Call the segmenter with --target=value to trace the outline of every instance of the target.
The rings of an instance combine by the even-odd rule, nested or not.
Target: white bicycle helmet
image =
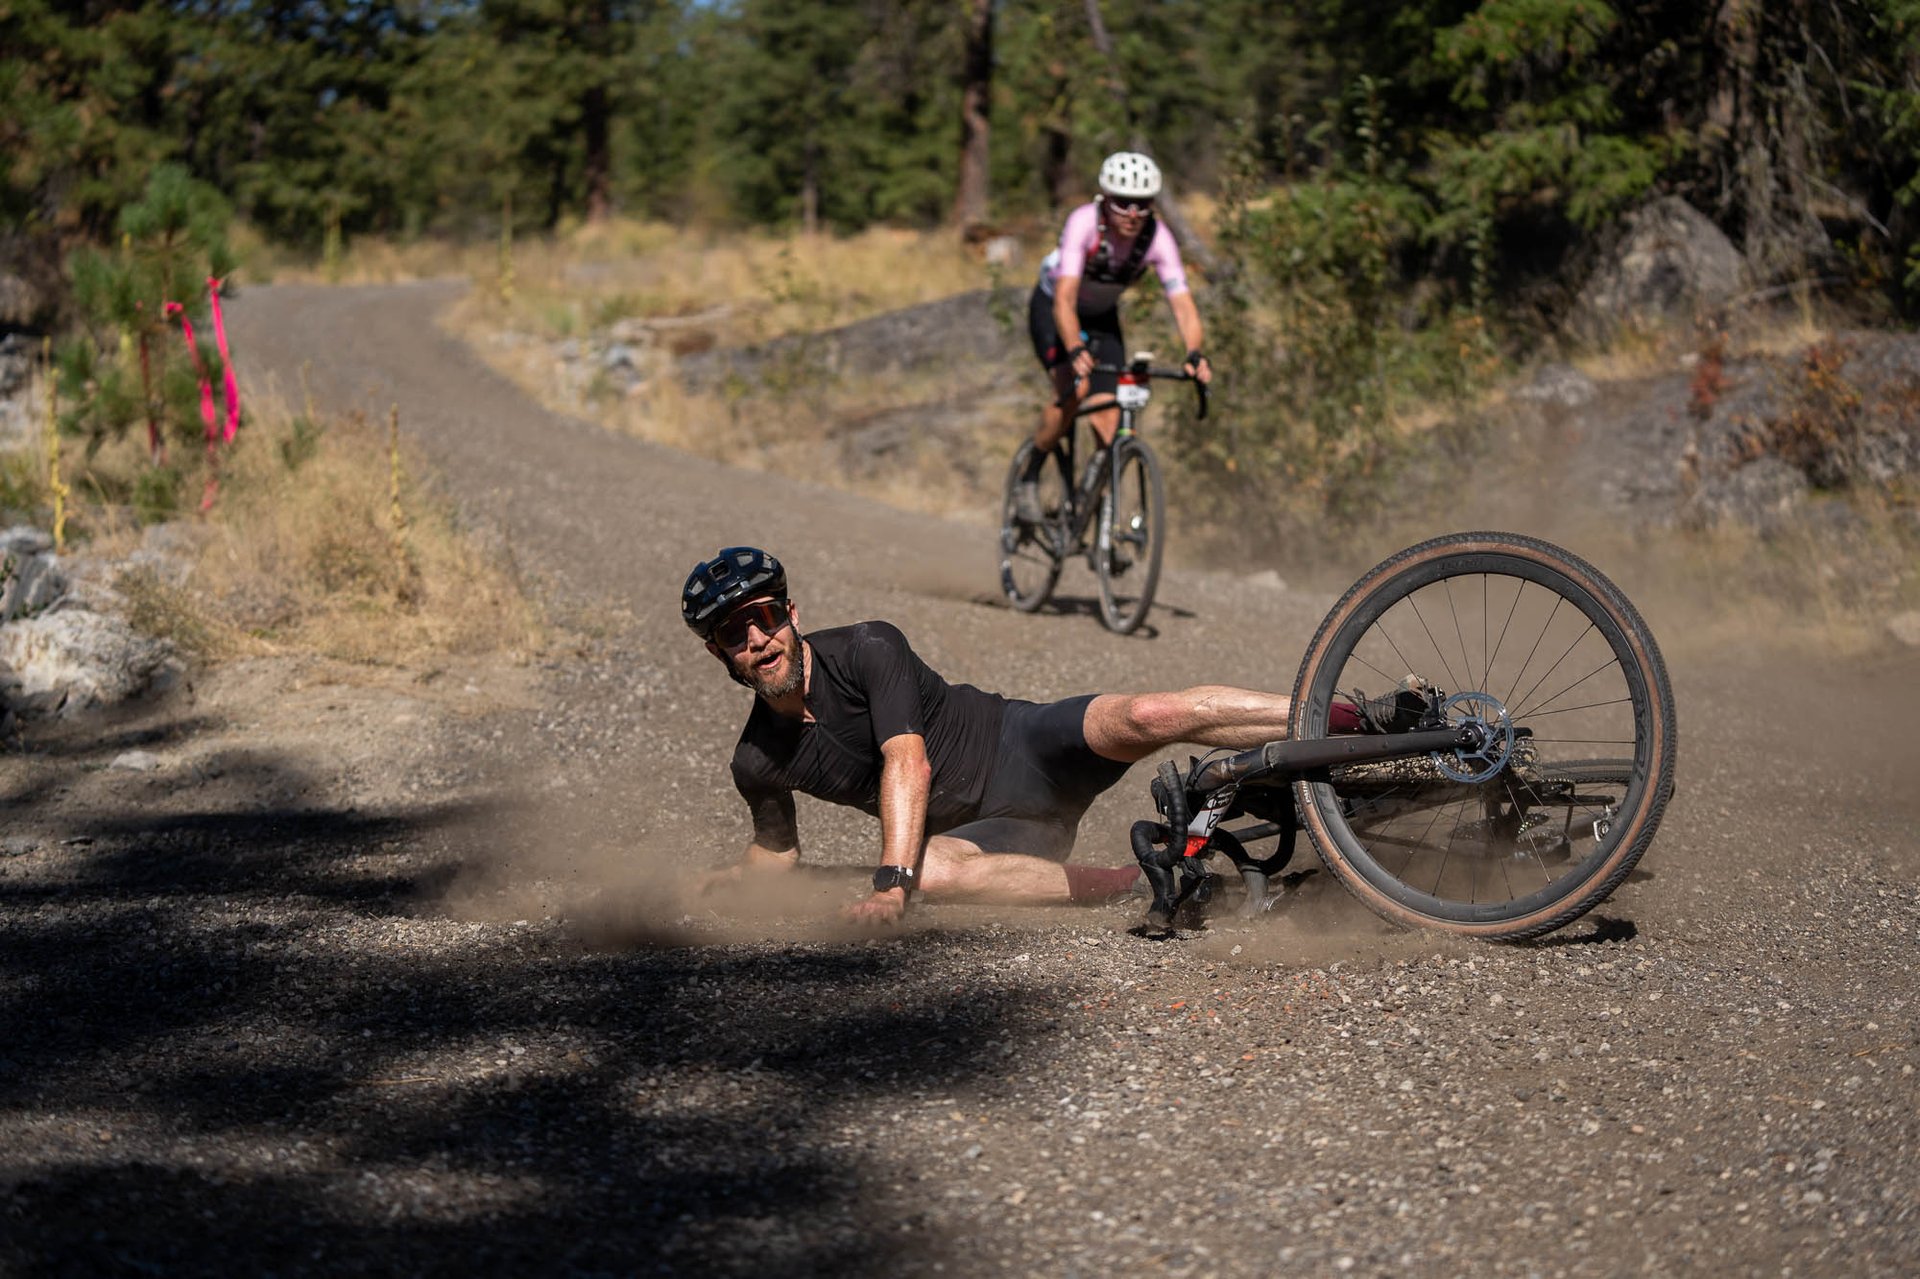
[[[1130,199],[1146,200],[1155,198],[1161,190],[1161,172],[1156,163],[1146,155],[1134,152],[1117,152],[1106,158],[1100,169],[1098,183],[1100,190],[1106,195]]]

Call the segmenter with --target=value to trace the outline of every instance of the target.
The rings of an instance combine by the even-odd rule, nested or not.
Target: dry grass
[[[951,379],[942,373],[916,376],[840,377],[814,388],[804,397],[752,392],[742,395],[691,392],[672,377],[654,378],[638,396],[612,401],[594,414],[602,424],[643,439],[753,470],[813,477],[896,508],[946,516],[987,513],[998,500],[1001,470],[1016,441],[1007,423],[989,419],[964,442],[969,457],[956,460],[951,439],[915,434],[878,464],[855,436],[872,418],[934,401],[951,390]],[[973,460],[991,458],[985,469],[991,490],[970,481]]]
[[[679,317],[711,313],[713,321],[703,340],[724,346],[754,343],[787,333],[817,330],[986,285],[992,281],[977,252],[964,247],[951,231],[873,227],[850,236],[734,232],[616,219],[600,225],[571,227],[551,236],[520,236],[513,245],[511,296],[502,298],[502,260],[497,243],[393,242],[369,237],[351,241],[333,268],[307,255],[292,255],[243,230],[236,238],[248,278],[261,281],[358,284],[465,275],[477,285],[451,322],[463,331],[515,331],[551,338],[587,333],[626,318]],[[1008,269],[1009,277],[1030,274],[1043,249]]]
[[[1794,353],[1831,338],[1836,329],[1849,326],[1847,314],[1806,294],[1796,299],[1775,300],[1730,311],[1723,333],[1708,327],[1677,325],[1622,329],[1605,347],[1581,352],[1571,360],[1574,366],[1597,382],[1661,376],[1692,365],[1703,349],[1718,341],[1724,359],[1753,358]]]
[[[463,245],[441,240],[419,240],[402,243],[373,237],[352,240],[337,262],[331,265],[312,255],[272,243],[241,222],[231,234],[231,244],[241,265],[242,279],[255,283],[354,284],[385,284],[489,272],[496,255],[490,246]]]
[[[951,456],[937,449],[909,449],[897,468],[850,476],[835,461],[848,425],[883,411],[923,402],[950,389],[946,380],[825,376],[800,389],[756,387],[733,393],[689,391],[671,373],[671,356],[825,329],[993,284],[996,277],[950,233],[876,228],[848,237],[730,233],[618,221],[515,247],[513,298],[503,303],[491,259],[475,276],[476,287],[446,321],[476,345],[492,365],[545,405],[648,440],[749,468],[823,475],[855,492],[910,509],[944,513],[978,504],[979,494],[954,480]],[[655,322],[657,350],[667,362],[636,396],[622,397],[568,382],[547,344],[556,339],[600,333],[627,318]],[[1026,277],[1034,263],[1008,267],[1004,278]],[[1012,445],[998,435],[988,446],[996,454]]]
[[[1786,647],[1818,660],[1856,656],[1886,647],[1888,617],[1920,605],[1920,582],[1910,573],[1913,530],[1903,528],[1896,508],[1870,499],[1847,504],[1852,519],[1836,528],[1806,520],[1764,537],[1746,529],[1726,526],[1667,540],[1653,576],[1671,611],[1684,621],[1669,643],[1663,630],[1662,642],[1679,654],[1721,655]]]
[[[168,546],[192,561],[182,586],[145,567],[122,572],[115,582],[135,624],[207,659],[267,652],[304,652],[354,662],[404,665],[445,655],[529,655],[546,644],[545,625],[503,558],[482,547],[459,526],[450,507],[416,482],[422,471],[403,447],[399,459],[399,520],[392,504],[393,463],[384,426],[349,417],[313,422],[256,392],[241,433],[222,458],[219,498],[207,515],[194,515],[203,473],[193,470],[177,488],[183,510],[171,525]],[[72,480],[76,502],[68,528],[70,546],[109,558],[123,556],[140,544],[147,519],[127,498],[155,488],[142,448],[131,442],[106,447]],[[29,509],[40,505],[29,492],[12,495]],[[44,457],[34,457],[33,470],[44,478]]]
[[[499,298],[496,248],[404,250],[361,242],[351,247],[342,270],[347,279],[384,279],[465,269],[477,285],[452,324],[477,341],[493,363],[544,403],[652,441],[753,469],[810,475],[905,509],[987,516],[1011,442],[1004,425],[976,442],[979,477],[959,477],[952,449],[912,443],[865,470],[847,465],[850,433],[875,414],[936,396],[940,388],[910,379],[838,376],[815,385],[694,393],[673,378],[670,363],[636,395],[621,397],[561,383],[549,340],[604,331],[619,320],[682,317],[662,345],[690,350],[744,344],[831,327],[990,283],[984,267],[947,234],[877,229],[850,238],[728,234],[627,221],[516,245],[514,298]],[[1891,505],[1825,528],[1757,535],[1732,528],[1641,538],[1611,530],[1541,527],[1610,564],[1640,564],[1631,584],[1670,650],[1728,651],[1758,636],[1811,653],[1861,653],[1884,644],[1884,617],[1918,603],[1912,578],[1866,563],[1909,537]],[[1610,348],[1578,357],[1577,365],[1597,382],[1674,373],[1702,351],[1699,332],[1623,333]],[[1726,338],[1725,358],[1800,350],[1830,333],[1828,319],[1810,304],[1744,312]],[[346,539],[359,552],[314,551],[308,563],[336,561],[348,581],[374,579],[371,526],[362,521]],[[1420,436],[1450,416],[1429,405],[1405,407],[1390,424],[1395,437]],[[1200,226],[1212,222],[1207,202],[1189,199],[1186,212]],[[1496,413],[1504,392],[1496,387],[1468,413]],[[332,608],[325,626],[347,626],[356,609]],[[1008,280],[1026,278],[1031,262],[1007,271]],[[1200,545],[1204,531],[1187,530],[1180,541]],[[1029,233],[1029,256],[1045,247]]]
[[[872,228],[849,237],[709,232],[660,224],[616,221],[553,238],[524,240],[514,247],[512,299],[501,301],[497,255],[473,273],[477,286],[453,320],[456,327],[508,328],[545,337],[565,337],[602,329],[622,319],[708,315],[703,340],[719,346],[748,345],[788,333],[814,331],[983,286],[990,281],[983,265],[948,232]]]

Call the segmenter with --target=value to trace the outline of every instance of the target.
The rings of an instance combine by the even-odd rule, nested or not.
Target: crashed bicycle
[[[1254,749],[1162,763],[1149,789],[1159,818],[1132,826],[1132,849],[1154,894],[1142,927],[1148,937],[1173,937],[1178,913],[1210,896],[1215,855],[1232,864],[1246,889],[1242,914],[1268,911],[1303,830],[1326,868],[1367,907],[1395,923],[1489,939],[1520,940],[1560,929],[1604,901],[1632,871],[1652,841],[1673,791],[1678,730],[1669,678],[1651,631],[1620,589],[1584,560],[1539,538],[1476,531],[1436,538],[1400,552],[1370,570],[1334,605],[1305,654],[1293,688],[1291,736]],[[1387,733],[1334,733],[1336,706],[1351,714],[1361,688],[1379,688],[1383,681],[1417,693],[1418,719]]]

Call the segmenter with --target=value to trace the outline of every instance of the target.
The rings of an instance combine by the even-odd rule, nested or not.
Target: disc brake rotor
[[[1436,768],[1451,780],[1464,783],[1482,783],[1497,775],[1513,757],[1516,735],[1509,713],[1499,699],[1483,692],[1463,692],[1449,697],[1442,705],[1442,716],[1451,727],[1474,726],[1478,728],[1479,748],[1457,747],[1450,751],[1434,752],[1431,758]]]

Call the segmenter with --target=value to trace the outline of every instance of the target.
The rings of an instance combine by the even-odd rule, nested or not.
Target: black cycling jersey
[[[1091,694],[1048,704],[1009,699],[963,684],[949,684],[917,657],[899,629],[880,621],[811,633],[812,669],[805,699],[814,721],[788,719],[757,698],[731,764],[735,783],[752,812],[755,844],[780,852],[797,846],[793,791],[878,814],[883,742],[903,732],[924,737],[932,776],[924,833],[965,838],[986,852],[1019,852],[1062,860],[1069,854],[1080,818],[1095,798],[1127,772],[1127,764],[1099,756],[1086,744],[1084,721]]]
[[[975,816],[994,764],[1006,699],[966,684],[948,684],[914,653],[903,634],[889,623],[873,621],[811,633],[806,637],[813,658],[805,702],[814,719],[810,723],[785,717],[757,698],[731,763],[735,785],[752,810],[756,844],[779,850],[796,846],[792,791],[878,814],[883,742],[907,732],[923,736],[932,777],[926,821],[926,833],[939,833]]]

